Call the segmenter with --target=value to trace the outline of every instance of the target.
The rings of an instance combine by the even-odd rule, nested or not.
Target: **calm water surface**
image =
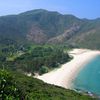
[[[97,95],[100,95],[100,55],[99,55],[92,60],[86,65],[85,66],[79,73],[76,78],[73,82],[73,87],[74,89],[78,89],[84,91],[88,91],[93,93]]]

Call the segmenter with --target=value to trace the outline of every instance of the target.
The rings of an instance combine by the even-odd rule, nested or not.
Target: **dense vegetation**
[[[93,20],[89,20],[83,19],[84,20],[79,19],[74,16],[70,15],[64,15],[60,14],[57,12],[51,12],[44,10],[39,9],[41,10],[36,10],[23,13],[22,13],[18,15],[4,16],[0,17],[0,67],[2,70],[0,70],[0,100],[93,100],[90,97],[75,93],[74,91],[68,90],[58,87],[44,83],[42,81],[35,79],[31,77],[28,77],[20,73],[32,73],[33,75],[36,73],[42,74],[47,72],[51,70],[72,59],[73,58],[69,56],[67,52],[68,51],[68,47],[80,47],[96,49],[100,49],[100,40],[99,42],[100,33],[99,35],[100,29],[99,30],[100,23],[100,19]],[[10,70],[13,72],[9,72],[8,70]],[[6,69],[8,71],[6,71],[3,69]],[[52,44],[54,45],[49,45]]]
[[[95,100],[93,99],[88,96],[76,93],[76,92],[70,90],[66,90],[66,89],[51,85],[49,85],[39,80],[32,77],[29,77],[19,73],[6,71],[4,70],[0,70],[0,100]]]
[[[18,71],[29,73],[33,73],[31,74],[37,73],[42,74],[47,72],[52,69],[61,66],[59,65],[69,61],[72,58],[68,55],[67,51],[67,48],[65,46],[61,46],[45,45],[41,45],[43,46],[37,45],[30,45],[29,47],[29,45],[25,48],[24,46],[23,49],[15,49],[14,47],[14,51],[10,50],[8,49],[10,48],[3,49],[1,55],[1,67],[3,67]]]
[[[14,80],[13,74],[10,73],[4,70],[1,70],[0,68],[0,100],[18,100],[20,94],[19,91],[16,86],[16,82]]]

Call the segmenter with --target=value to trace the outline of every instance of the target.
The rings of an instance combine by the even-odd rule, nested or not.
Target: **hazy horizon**
[[[27,1],[21,0],[15,0],[17,1],[11,0],[2,0],[4,1],[0,1],[0,16],[10,15],[15,14],[17,14],[31,10],[38,9],[45,9],[51,11],[56,11],[62,14],[71,14],[75,16],[80,18],[95,19],[100,17],[99,9],[100,7],[99,8],[100,1],[96,0],[95,1],[87,0],[81,1],[83,0],[77,0],[77,2],[74,0],[66,1],[68,0],[57,1],[59,0],[25,0]]]

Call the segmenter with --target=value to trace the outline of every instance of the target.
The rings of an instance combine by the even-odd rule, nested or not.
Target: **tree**
[[[17,88],[16,87],[16,83],[13,78],[12,74],[4,70],[0,70],[0,100],[10,100],[8,99],[12,100],[16,98],[16,100],[18,100],[19,96],[19,92]]]
[[[47,68],[49,67],[43,66],[40,68],[40,74],[47,73],[49,69]]]

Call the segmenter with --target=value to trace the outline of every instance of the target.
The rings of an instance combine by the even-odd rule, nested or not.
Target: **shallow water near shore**
[[[80,71],[75,79],[74,81],[73,79],[72,85],[73,83],[72,88],[80,90],[86,92],[91,92],[92,93],[100,96],[100,55],[97,56],[88,63],[88,64],[84,66],[82,70]]]

